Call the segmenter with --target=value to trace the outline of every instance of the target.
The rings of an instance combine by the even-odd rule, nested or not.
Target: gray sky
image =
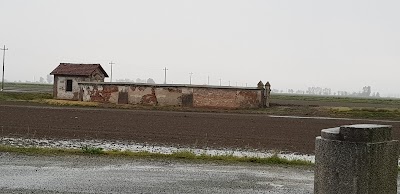
[[[232,85],[256,85],[259,80],[271,82],[272,87],[284,90],[289,89],[305,89],[313,86],[328,87],[334,90],[361,91],[362,87],[370,85],[373,91],[386,95],[400,94],[400,67],[400,1],[396,0],[272,0],[200,0],[196,1],[182,0],[135,1],[131,0],[56,0],[0,0],[0,45],[5,45],[10,49],[6,53],[6,80],[33,80],[33,77],[44,77],[54,69],[60,62],[99,63],[109,72],[111,60],[115,61],[113,79],[153,78],[158,84],[164,81],[164,65],[168,68],[168,82],[181,83],[189,83],[189,73],[193,72],[193,84],[205,84],[209,75],[211,84],[218,85],[220,77],[225,86],[230,79]]]

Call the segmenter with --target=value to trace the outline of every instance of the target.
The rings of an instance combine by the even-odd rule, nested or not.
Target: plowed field
[[[400,139],[400,122],[386,122],[358,120],[300,118],[293,118],[271,117],[267,115],[247,114],[203,113],[162,111],[146,111],[130,110],[83,108],[48,107],[21,105],[0,105],[0,124],[2,137],[52,138],[59,139],[101,139],[130,141],[139,143],[158,144],[179,146],[223,148],[242,148],[266,150],[276,150],[306,153],[313,153],[315,137],[319,135],[321,129],[350,124],[369,123],[388,124],[393,125],[393,135],[395,139]]]

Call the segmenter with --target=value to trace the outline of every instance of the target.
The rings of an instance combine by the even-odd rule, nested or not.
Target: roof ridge
[[[80,76],[89,76],[98,69],[106,76],[104,77],[108,77],[107,73],[105,71],[102,67],[101,64],[97,64],[93,63],[89,64],[79,63],[61,63],[49,74],[54,75],[61,75]]]

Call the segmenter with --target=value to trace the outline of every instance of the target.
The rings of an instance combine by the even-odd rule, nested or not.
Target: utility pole
[[[222,85],[222,79],[221,78],[219,79],[220,85],[221,87]]]
[[[111,73],[110,82],[112,82],[113,72],[113,66],[112,68],[113,64],[116,64],[111,61],[109,64],[111,65]]]
[[[8,50],[8,47],[6,50],[5,44],[4,47],[1,49],[0,50],[3,50],[3,59],[2,74],[2,82],[1,91],[3,91],[4,87],[4,78],[5,64],[4,66],[5,62],[5,51]]]
[[[209,86],[210,84],[210,76],[208,76],[208,82],[207,82]]]
[[[192,77],[193,73],[191,72],[189,73],[190,77],[190,86],[192,83]]]
[[[167,83],[167,71],[168,69],[166,67],[163,69],[165,73],[164,85],[165,84]]]
[[[228,81],[228,85],[230,86],[230,81]]]

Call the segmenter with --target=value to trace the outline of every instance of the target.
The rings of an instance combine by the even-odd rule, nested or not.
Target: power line
[[[2,82],[1,91],[3,91],[4,87],[4,78],[5,64],[4,66],[5,62],[5,51],[9,49],[5,47],[5,44],[4,47],[1,49],[0,50],[3,50],[3,59],[2,74]]]

